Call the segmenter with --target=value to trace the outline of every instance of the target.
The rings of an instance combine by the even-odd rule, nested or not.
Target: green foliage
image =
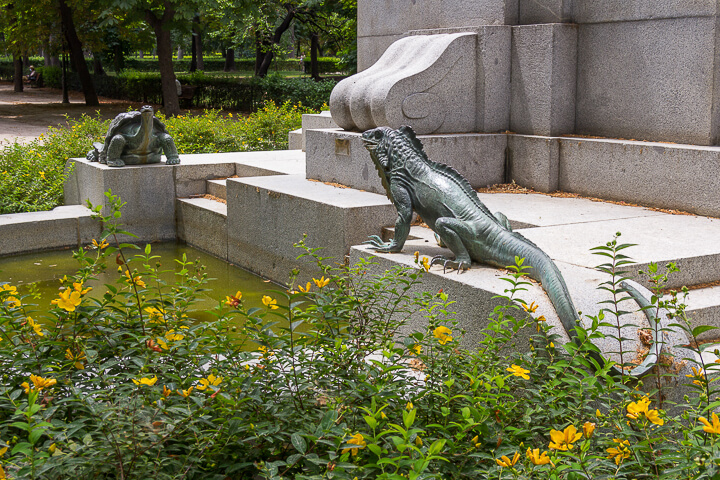
[[[157,276],[160,269],[172,267],[157,264],[149,244],[141,254],[130,257],[131,245],[116,244],[122,201],[108,192],[110,208],[102,240],[76,252],[79,273],[63,282],[54,309],[46,313],[33,310],[32,295],[19,295],[14,285],[0,285],[0,367],[4,373],[0,393],[0,449],[7,478],[144,478],[389,479],[551,478],[556,479],[716,478],[720,473],[720,422],[713,412],[720,404],[713,380],[699,373],[685,402],[666,412],[659,405],[663,390],[637,390],[628,377],[609,377],[607,368],[593,371],[586,338],[597,337],[597,322],[588,330],[578,329],[579,343],[557,347],[543,317],[533,318],[535,307],[520,299],[527,285],[522,258],[511,269],[507,290],[481,332],[477,349],[460,348],[464,333],[453,320],[452,301],[446,293],[418,293],[423,268],[398,268],[384,272],[365,259],[350,267],[330,266],[301,240],[302,256],[314,258],[323,276],[266,294],[263,308],[244,308],[241,292],[228,291],[227,301],[213,311],[217,320],[202,324],[193,320],[190,307],[207,280],[202,268],[182,258],[175,267],[177,282],[166,284]],[[690,328],[676,293],[666,298],[652,297],[652,308],[667,309],[692,338],[705,328]],[[92,279],[112,259],[126,275],[114,285],[99,285]],[[668,276],[652,264],[648,271],[659,292]],[[106,291],[100,299],[85,296],[89,287]]]
[[[84,158],[94,142],[102,142],[111,120],[102,121],[97,117],[84,116],[77,120],[69,119],[66,126],[57,128],[51,127],[48,133],[37,140],[26,144],[14,143],[0,147],[0,213],[12,213],[48,210],[62,204],[63,183],[68,173],[65,169],[67,159],[77,157]],[[166,118],[160,115],[174,139],[180,154],[288,149],[288,132],[301,127],[301,114],[315,112],[304,107],[287,104],[279,105],[269,102],[263,107],[248,116],[223,115],[217,111],[207,111],[200,115],[188,115]]]
[[[308,78],[286,78],[276,73],[271,74],[264,78],[239,79],[231,74],[223,76],[211,76],[198,71],[192,74],[178,74],[177,78],[182,84],[196,87],[192,103],[194,107],[199,108],[253,111],[270,101],[280,104],[288,102],[317,110],[329,102],[330,94],[336,83],[333,79],[316,82]],[[159,73],[139,72],[127,70],[115,76],[93,75],[93,79],[98,95],[112,98],[156,104],[162,104],[162,94]],[[45,85],[54,88],[61,88],[61,73],[58,67],[43,67],[41,71]],[[75,90],[81,90],[78,75],[70,73],[68,87]]]

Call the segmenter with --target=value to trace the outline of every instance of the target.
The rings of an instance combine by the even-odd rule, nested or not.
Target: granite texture
[[[512,30],[512,65],[510,129],[516,133],[538,135],[555,135],[573,133],[575,126],[575,113],[577,26],[570,24],[544,24],[542,25],[516,26]]]
[[[58,206],[50,211],[32,212],[0,215],[0,256],[46,250],[66,248],[77,248],[89,245],[93,239],[99,239],[103,227],[100,222],[91,218],[92,212],[86,207],[80,205]]]
[[[703,215],[720,216],[720,198],[717,194],[720,189],[720,147],[710,147],[602,139],[562,138],[560,152],[559,189],[588,196],[634,203],[656,207],[682,210]]]
[[[718,127],[717,90],[716,19],[711,17],[670,19],[638,22],[624,22],[581,25],[578,33],[577,108],[576,133],[620,138],[710,145],[718,141]]]
[[[74,165],[73,174],[65,181],[65,204],[85,204],[88,199],[93,205],[102,205],[104,215],[109,213],[105,192],[111,190],[114,195],[118,195],[126,204],[122,209],[122,222],[135,237],[121,236],[123,241],[145,241],[150,242],[172,240],[176,239],[175,222],[175,166],[157,164],[116,168],[83,159],[69,159],[68,164]]]
[[[358,189],[385,195],[384,189],[368,152],[364,147],[359,133],[349,132],[336,129],[308,131],[307,173],[307,178],[328,182],[336,183]],[[460,135],[424,135],[418,136],[424,146],[425,152],[431,160],[451,165],[463,175],[473,186],[478,188],[502,182],[505,160],[506,136],[502,134],[464,134]]]
[[[380,126],[398,127],[409,124],[419,134],[475,131],[476,99],[476,35],[471,33],[449,33],[430,35],[415,35],[403,38],[393,43],[378,61],[371,67],[338,83],[331,93],[330,104],[333,119],[341,128],[351,131],[363,131]]]
[[[304,176],[288,175],[228,179],[227,186],[228,199],[234,199],[228,202],[228,257],[229,261],[275,281],[283,283],[287,282],[292,269],[297,268],[303,272],[317,272],[317,266],[309,259],[296,259],[303,251],[292,246],[307,234],[306,244],[311,247],[324,247],[318,253],[325,257],[332,257],[337,262],[342,262],[351,245],[356,245],[367,239],[368,235],[381,233],[381,227],[394,224],[396,213],[395,208],[385,196],[336,187],[306,180]]]
[[[523,135],[508,135],[508,168],[507,179],[516,183],[521,186],[542,192],[552,192],[558,190],[558,181],[560,157],[559,139],[555,137],[529,136]]]
[[[223,260],[227,260],[227,206],[223,203],[204,198],[180,198],[176,200],[177,224],[177,230],[178,240],[185,242],[190,245]]]

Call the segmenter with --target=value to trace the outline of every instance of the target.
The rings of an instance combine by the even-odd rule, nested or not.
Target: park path
[[[58,89],[25,87],[24,92],[17,93],[13,91],[13,85],[9,83],[0,83],[0,144],[9,143],[16,141],[23,142],[34,140],[47,131],[49,126],[58,126],[66,123],[66,115],[71,118],[79,118],[82,114],[95,115],[97,111],[105,118],[113,118],[119,113],[127,111],[129,107],[138,108],[143,104],[100,97],[100,106],[89,107],[84,104],[84,98],[81,92],[69,92],[70,104],[62,104],[62,92]]]

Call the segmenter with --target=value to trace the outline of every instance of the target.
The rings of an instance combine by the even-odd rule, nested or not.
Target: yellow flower
[[[539,305],[536,305],[534,301],[529,305],[525,304],[521,304],[525,311],[530,313],[534,313],[537,309]]]
[[[166,387],[168,386],[163,385],[163,397],[167,398],[168,397],[172,394],[172,390]]]
[[[99,249],[103,249],[109,246],[109,244],[106,239],[104,239],[99,243],[94,239],[93,238],[92,243],[94,248]]]
[[[420,436],[416,436],[415,443],[418,447],[423,445],[423,442]]]
[[[217,377],[211,373],[207,378],[202,378],[199,380],[199,384],[196,388],[199,390],[204,390],[211,386],[216,386],[220,384],[222,380],[222,377]]]
[[[550,449],[560,450],[564,451],[572,449],[574,445],[572,445],[581,438],[582,434],[577,432],[575,425],[570,425],[561,432],[553,429],[552,428],[550,433],[551,439],[549,446]]]
[[[191,386],[189,389],[185,390],[178,389],[177,391],[179,395],[180,395],[183,397],[187,397],[191,394],[192,390],[196,387]]]
[[[315,283],[318,288],[322,288],[328,285],[330,281],[329,277],[327,280],[323,275],[321,279],[317,279],[313,278],[313,282]]]
[[[56,305],[60,308],[69,312],[75,311],[76,307],[80,305],[81,301],[81,292],[67,288],[62,292],[60,292],[59,297],[61,298],[52,300],[51,303]]]
[[[80,293],[80,295],[84,295],[93,289],[90,287],[83,289],[83,282],[77,283],[74,282],[73,285],[75,291]]]
[[[536,319],[537,325],[537,331],[540,332],[541,326],[541,322],[545,322],[547,321],[545,317],[542,315],[541,315]]]
[[[534,465],[544,465],[552,462],[548,456],[547,450],[541,454],[539,449],[532,449],[528,448],[526,454],[527,456]]]
[[[620,465],[623,460],[630,457],[631,453],[628,447],[630,442],[627,440],[622,441],[618,439],[614,439],[612,440],[618,444],[615,448],[607,448],[606,450],[609,454],[607,458],[614,459],[616,465]]]
[[[265,306],[270,308],[271,309],[276,309],[279,307],[275,304],[277,304],[277,300],[274,299],[269,296],[265,295],[262,298],[262,302]]]
[[[496,463],[501,467],[510,467],[514,466],[517,462],[519,460],[520,456],[518,452],[515,452],[514,456],[513,456],[512,460],[508,458],[509,457],[503,455],[500,459],[495,459]]]
[[[604,418],[604,416],[600,411],[599,409],[596,409],[596,413],[595,413],[597,418]]]
[[[596,425],[595,423],[589,422],[585,422],[583,426],[583,432],[586,438],[591,438],[595,429]]]
[[[453,337],[451,336],[452,332],[450,329],[444,326],[440,326],[435,328],[433,332],[433,336],[437,338],[440,344],[443,345],[448,342],[453,340]]]
[[[651,401],[648,397],[644,397],[637,402],[631,402],[627,407],[627,412],[626,416],[632,419],[638,419],[643,415],[651,422],[658,425],[664,425],[664,420],[659,417],[659,412],[656,410],[649,410],[649,406]]]
[[[160,348],[164,350],[168,350],[169,348],[168,344],[167,343],[163,338],[159,337],[158,337],[155,342]],[[160,351],[156,349],[155,349],[155,351]]]
[[[341,453],[343,454],[351,450],[351,455],[356,456],[359,450],[365,448],[366,443],[362,434],[360,433],[355,433],[347,442],[347,443],[355,446],[350,447],[343,449]]]
[[[153,376],[152,378],[148,378],[144,377],[139,380],[133,379],[131,380],[137,385],[145,385],[152,386],[158,381],[157,376]]]
[[[140,288],[145,288],[146,286],[145,282],[143,281],[141,276],[139,275],[131,275],[129,271],[125,270],[125,275],[130,283],[135,285]]]
[[[22,303],[14,296],[18,294],[17,287],[8,284],[0,285],[0,293],[5,292],[9,292],[10,295],[5,298],[4,301],[9,303],[9,307],[19,307]]]
[[[4,456],[8,449],[8,447],[2,447],[4,448],[0,448],[0,457]],[[5,443],[4,441],[3,443]]]
[[[225,303],[226,305],[231,307],[236,308],[241,304],[242,297],[242,293],[241,291],[237,291],[237,293],[233,296],[226,296],[226,300]]]
[[[166,333],[165,338],[170,341],[179,341],[183,339],[184,339],[184,335],[176,333],[174,333],[175,331],[173,328]]]
[[[419,261],[419,251],[415,251],[414,254],[415,263],[418,263]]]
[[[692,374],[687,374],[686,377],[693,378],[693,384],[700,386],[702,386],[705,379],[705,376],[701,369],[696,369],[695,367],[691,367],[693,372]]]
[[[423,269],[427,272],[429,271],[430,265],[429,261],[427,257],[423,257],[422,261],[422,265]]]
[[[716,413],[713,412],[711,415],[712,424],[704,417],[699,417],[699,421],[704,424],[703,430],[708,433],[715,434],[720,434],[720,421]]]
[[[42,179],[45,180],[45,173],[44,171],[40,171],[39,174]]]
[[[479,448],[481,445],[481,443],[479,443],[479,436],[477,435],[471,439],[471,443],[476,447],[474,448]]]
[[[407,348],[411,351],[410,352],[416,355],[418,355],[421,353],[421,349],[422,349],[421,345],[417,343]]]
[[[27,322],[28,324],[34,331],[38,336],[44,336],[44,334],[41,328],[41,325],[35,322],[31,317],[27,317]]]
[[[412,402],[408,402],[406,405],[406,410],[408,410],[408,411],[413,409],[414,407],[413,403]]]
[[[511,367],[507,368],[506,370],[512,373],[513,376],[517,376],[522,378],[528,380],[531,378],[527,375],[530,371],[523,368],[517,365],[512,364]]]
[[[74,362],[74,366],[78,369],[84,369],[84,360],[86,360],[86,355],[82,351],[77,355],[73,353],[71,349],[67,348],[65,356],[70,361]]]
[[[33,384],[33,388],[27,383],[29,382],[24,382],[20,385],[25,389],[25,393],[29,393],[31,389],[40,391],[45,388],[49,388],[57,383],[56,379],[49,378],[45,378],[30,374],[30,380]]]
[[[299,291],[303,293],[307,293],[310,291],[311,287],[311,282],[307,282],[305,287],[298,285],[298,287]]]
[[[163,324],[167,322],[164,316],[165,313],[163,309],[154,307],[148,307],[143,310],[150,315],[149,323],[158,323]]]

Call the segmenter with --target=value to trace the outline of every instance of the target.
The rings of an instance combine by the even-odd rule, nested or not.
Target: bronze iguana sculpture
[[[173,140],[167,131],[165,125],[155,117],[152,106],[145,105],[138,111],[121,113],[114,118],[108,129],[104,144],[94,143],[94,150],[87,153],[87,159],[91,161],[98,161],[112,167],[121,167],[125,165],[151,164],[161,162],[161,153],[165,153],[167,159],[166,164],[171,165],[179,164],[180,160]]]
[[[394,204],[398,212],[393,239],[385,244],[379,236],[371,236],[367,243],[380,252],[401,252],[409,233],[413,210],[417,212],[456,258],[450,259],[440,255],[433,258],[430,264],[456,268],[458,273],[469,268],[472,260],[502,268],[515,264],[515,257],[525,258],[524,264],[532,267],[524,273],[541,283],[570,338],[577,339],[578,315],[564,280],[558,268],[546,253],[529,240],[511,229],[508,219],[501,213],[492,214],[480,200],[468,181],[450,166],[429,160],[411,127],[404,126],[397,130],[386,127],[380,127],[363,132],[362,139],[377,169],[388,197]],[[649,355],[642,364],[633,369],[631,375],[638,377],[648,373],[656,361],[658,355]],[[601,367],[605,360],[595,352],[590,352]],[[640,302],[639,293],[629,290],[630,295]],[[645,310],[650,324],[654,327],[654,319]],[[619,375],[620,369],[613,365],[611,372]],[[662,348],[662,342],[657,345]]]

